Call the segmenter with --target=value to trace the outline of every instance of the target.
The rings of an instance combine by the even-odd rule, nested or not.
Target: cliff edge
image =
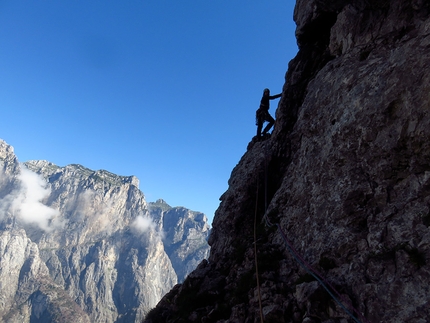
[[[263,141],[251,140],[247,151],[232,172],[228,189],[221,197],[221,204],[215,215],[209,242],[211,246],[210,256],[180,285],[175,286],[147,316],[145,322],[426,322],[430,316],[430,115],[430,5],[429,1],[297,0],[294,16],[299,53],[289,64],[282,97],[277,110],[275,128],[270,139]]]
[[[48,161],[36,160],[19,163],[12,146],[0,139],[0,322],[15,323],[59,322],[64,323],[122,323],[141,322],[150,309],[176,284],[184,279],[209,253],[207,239],[210,229],[205,214],[180,207],[171,207],[161,199],[155,203],[147,203],[143,192],[138,189],[139,180],[133,176],[119,176],[104,170],[93,171],[81,165],[74,164],[60,167]]]

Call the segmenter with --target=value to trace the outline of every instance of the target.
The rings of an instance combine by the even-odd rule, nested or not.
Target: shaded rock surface
[[[164,200],[160,199],[155,202],[149,202],[149,211],[153,220],[160,225],[160,229],[164,229],[164,236],[163,240],[164,248],[178,277],[178,281],[182,282],[189,273],[197,267],[200,262],[208,257],[209,251],[207,240],[210,230],[206,217],[203,213],[192,211],[183,207],[170,207]]]
[[[149,205],[138,187],[138,179],[133,176],[119,176],[103,170],[93,171],[80,165],[58,166],[46,161],[30,161],[20,165],[13,152],[13,148],[0,139],[0,322],[140,322],[146,313],[179,281],[195,268],[200,261],[208,256],[209,247],[207,241],[209,226],[204,214],[183,208],[173,208],[160,200]]]
[[[211,246],[210,256],[180,285],[171,290],[149,314],[144,322],[260,322],[262,317],[265,322],[354,322],[353,318],[328,294],[321,284],[296,260],[297,255],[322,276],[326,285],[340,293],[339,300],[360,322],[428,322],[430,318],[430,90],[430,2],[424,1],[297,0],[294,16],[299,53],[289,64],[282,96],[276,112],[276,125],[270,139],[263,141],[252,139],[245,154],[232,172],[228,189],[221,197],[221,204],[215,215],[209,242]]]

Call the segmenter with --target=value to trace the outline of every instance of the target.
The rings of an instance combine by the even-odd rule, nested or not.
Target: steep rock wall
[[[0,139],[0,322],[16,323],[31,322],[98,322],[103,323],[140,322],[144,316],[172,286],[185,277],[200,261],[208,256],[207,237],[210,229],[205,215],[185,208],[172,208],[165,203],[148,206],[143,194],[138,187],[138,179],[133,176],[119,176],[103,170],[93,171],[80,165],[58,166],[46,161],[30,161],[20,165],[11,147]]]
[[[430,3],[426,1],[347,1],[298,0],[294,15],[299,52],[289,65],[282,97],[276,113],[276,124],[271,138],[263,142],[252,139],[244,156],[232,172],[228,190],[221,197],[221,204],[216,213],[209,242],[212,248],[208,263],[204,262],[179,286],[172,290],[146,318],[146,322],[260,322],[261,318],[266,322],[354,322],[352,318],[296,260],[288,248],[292,246],[309,267],[319,272],[326,283],[339,292],[342,303],[359,322],[427,322],[430,315],[430,158],[429,136],[430,78]],[[279,224],[279,229],[266,223]]]

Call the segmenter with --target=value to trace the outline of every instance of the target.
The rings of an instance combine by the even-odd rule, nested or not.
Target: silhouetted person
[[[268,111],[270,107],[270,100],[276,99],[280,97],[281,97],[282,93],[278,94],[279,95],[270,96],[270,90],[266,88],[264,90],[259,109],[256,112],[257,137],[258,138],[264,137],[264,136],[271,128],[274,124],[275,121]],[[261,133],[262,128],[265,121],[269,122],[266,126],[263,131],[263,133]]]

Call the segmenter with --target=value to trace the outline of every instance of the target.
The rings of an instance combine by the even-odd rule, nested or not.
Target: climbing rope
[[[268,176],[267,153],[267,143],[265,143],[264,173],[265,181],[264,185],[265,187],[265,213],[263,219],[268,227],[276,226],[286,244],[288,250],[293,257],[310,275],[314,277],[335,301],[355,322],[362,323],[356,316],[355,317],[340,300],[341,298],[346,303],[348,303],[349,307],[361,318],[363,322],[368,323],[370,322],[357,310],[348,302],[343,298],[341,294],[314,269],[311,266],[305,259],[303,259],[293,246],[282,229],[279,223],[275,224],[272,224],[266,213],[267,209],[267,184]],[[260,290],[258,274],[257,252],[256,247],[256,224],[258,205],[258,176],[257,179],[257,189],[255,213],[254,230],[254,245],[255,263],[257,275],[257,281],[260,309],[260,317],[262,323],[263,321],[263,316],[262,311]]]
[[[258,176],[257,179],[257,186],[256,199],[256,203],[254,221],[254,254],[256,273],[256,277],[258,294],[259,304],[260,315],[260,319],[261,323],[263,323],[264,322],[263,317],[262,305],[261,296],[258,267],[257,252],[257,240],[256,229],[257,221],[258,193]]]
[[[346,307],[339,299],[340,297],[344,302],[348,303],[350,302],[345,301],[341,294],[314,269],[311,266],[308,262],[306,262],[294,248],[279,224],[275,224],[279,231],[282,237],[286,244],[288,250],[293,257],[306,271],[308,273],[314,277],[329,294],[344,311],[357,323],[361,323]],[[348,304],[358,316],[360,316],[363,322],[369,323],[365,317],[357,310],[350,304]],[[273,226],[267,216],[265,214],[266,222],[271,226]],[[338,297],[333,294],[335,293]]]

